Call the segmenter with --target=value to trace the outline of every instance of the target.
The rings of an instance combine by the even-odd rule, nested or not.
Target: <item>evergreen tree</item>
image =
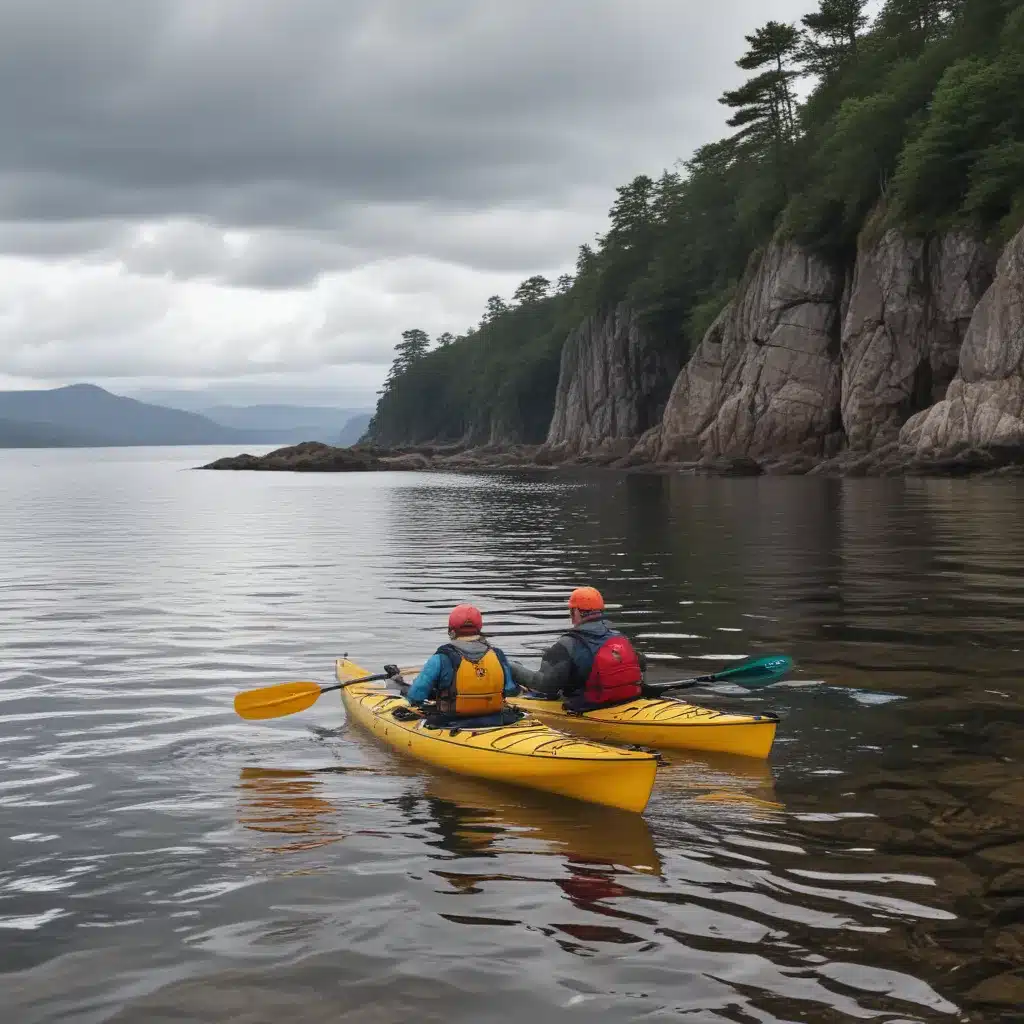
[[[550,288],[550,280],[540,275],[535,275],[520,283],[513,296],[513,300],[520,305],[530,305],[540,301],[546,297]]]
[[[395,346],[396,362],[401,367],[401,372],[405,372],[417,361],[427,354],[430,344],[429,335],[420,329],[410,329],[402,332],[402,341]]]
[[[444,348],[455,342],[455,336],[450,332],[447,331],[440,334],[437,339],[438,347]]]
[[[800,74],[796,63],[801,47],[801,37],[794,25],[771,21],[746,37],[750,49],[736,63],[741,69],[760,72],[737,90],[726,92],[719,101],[737,110],[727,124],[741,129],[734,138],[751,140],[759,149],[771,141],[775,146],[793,141],[796,133],[794,81]]]
[[[948,22],[959,12],[964,0],[886,0],[880,15],[880,21],[888,33],[898,38],[908,39],[918,46],[922,46],[933,39],[943,31]]]
[[[655,187],[653,180],[648,175],[638,175],[627,185],[618,187],[616,191],[617,197],[610,211],[611,228],[603,240],[604,247],[611,249],[628,249],[643,244],[653,220],[652,209]]]
[[[593,247],[585,243],[579,246],[576,263],[577,277],[583,277],[595,269],[597,260]]]
[[[870,20],[865,12],[866,0],[820,0],[819,10],[803,17],[802,23],[806,31],[800,55],[805,67],[810,73],[826,78],[833,75],[851,58],[856,56],[859,38]]]
[[[509,311],[509,307],[501,297],[497,295],[492,295],[487,300],[486,307],[486,311],[480,322],[482,326],[492,323],[504,315]]]

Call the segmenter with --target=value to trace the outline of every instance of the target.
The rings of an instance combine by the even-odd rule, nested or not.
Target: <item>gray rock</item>
[[[837,426],[840,387],[839,366],[839,307],[845,279],[834,267],[792,242],[772,244],[760,259],[751,262],[735,300],[720,314],[677,379],[664,412],[657,459],[691,459],[705,456],[758,457],[790,453],[823,454],[825,439]],[[648,450],[655,439],[653,434],[643,441]]]
[[[563,444],[577,452],[586,452],[606,442],[634,440],[659,420],[673,380],[679,368],[679,355],[660,346],[642,328],[635,313],[623,303],[611,313],[601,317],[590,317],[568,335],[562,350],[559,379],[546,445],[553,448]]]
[[[297,445],[281,448],[259,457],[247,454],[219,459],[200,468],[219,470],[304,471],[311,472],[356,472],[382,469],[384,465],[380,458],[355,448],[335,447],[319,442],[304,442]]]
[[[989,247],[962,233],[950,233],[930,240],[910,238],[891,228],[878,238],[862,241],[858,252],[852,290],[842,330],[842,419],[850,449],[869,450],[897,439],[902,426],[912,414],[943,398],[956,372],[961,345],[975,307],[991,283],[994,259]]]
[[[958,445],[977,447],[1024,445],[1024,233],[1023,229],[1009,244],[1000,258],[994,282],[979,303],[969,325],[960,354],[959,369],[943,400],[908,420],[900,434],[900,444],[915,448],[920,456],[946,451]]]

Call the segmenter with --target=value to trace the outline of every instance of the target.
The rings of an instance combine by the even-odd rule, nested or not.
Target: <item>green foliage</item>
[[[734,293],[749,259],[779,232],[844,260],[876,209],[875,224],[899,222],[925,234],[959,222],[988,235],[1006,235],[1024,220],[1024,0],[886,0],[873,24],[868,23],[865,0],[810,0],[799,26],[770,21],[745,37],[747,48],[736,63],[751,76],[720,99],[730,110],[730,137],[701,146],[689,159],[657,178],[642,174],[617,189],[606,233],[579,247],[574,275],[562,274],[554,286],[539,274],[521,282],[510,302],[493,295],[479,324],[457,338],[442,333],[434,350],[426,353],[417,332],[405,332],[369,433],[380,442],[486,439],[496,423],[504,435],[540,442],[548,430],[564,337],[585,317],[604,314],[625,301],[657,341],[680,358],[691,352]]]
[[[1001,49],[992,55],[967,57],[951,65],[941,77],[921,132],[905,147],[893,182],[899,216],[923,230],[950,219],[965,218],[981,230],[1008,217],[1024,191],[1024,47],[1020,33],[1007,32]]]
[[[550,288],[550,280],[540,275],[535,275],[520,283],[513,296],[513,301],[521,305],[527,305],[539,302],[546,297]]]
[[[528,288],[526,300],[512,306],[501,301],[502,310],[478,328],[433,351],[390,377],[366,436],[381,444],[416,443],[469,439],[485,443],[495,422],[503,425],[506,431],[526,441],[539,442],[546,436],[557,382],[562,342],[569,330],[579,322],[580,314],[570,294],[534,298],[540,287],[538,282]]]
[[[819,9],[805,16],[802,23],[806,31],[801,51],[802,62],[807,72],[825,79],[831,78],[840,72],[849,61],[856,58],[860,36],[870,20],[864,11],[866,0],[821,0]]]
[[[794,83],[801,73],[798,67],[802,46],[802,36],[794,25],[770,21],[766,25],[745,37],[750,49],[736,62],[741,69],[759,72],[737,89],[724,93],[719,101],[735,111],[727,125],[740,129],[730,139],[734,151],[763,166],[777,188],[788,189],[792,175],[792,147],[798,135]]]

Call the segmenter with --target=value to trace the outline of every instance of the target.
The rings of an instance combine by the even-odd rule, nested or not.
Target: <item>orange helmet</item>
[[[568,605],[569,609],[577,609],[585,613],[603,611],[605,606],[604,599],[598,590],[592,587],[581,587],[574,590],[569,597]]]
[[[450,614],[448,622],[449,630],[456,634],[473,635],[479,633],[482,628],[482,615],[478,609],[471,605],[463,604],[455,607]]]

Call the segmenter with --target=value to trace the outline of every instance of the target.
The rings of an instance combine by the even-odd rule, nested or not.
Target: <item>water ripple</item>
[[[974,483],[733,481],[598,477],[576,480],[388,474],[305,476],[190,473],[210,452],[0,452],[6,498],[0,509],[0,796],[8,828],[0,836],[0,933],[5,939],[4,992],[18,1022],[222,1018],[263,1006],[266,1019],[337,1020],[337,1005],[354,1007],[352,1019],[483,1019],[497,1005],[504,1020],[884,1021],[1011,1020],[997,1004],[978,1011],[969,992],[985,978],[1018,969],[997,888],[1021,857],[1017,764],[1024,718],[1019,669],[1024,538],[1017,490]],[[753,693],[731,686],[702,696],[723,709],[776,710],[784,717],[771,766],[728,758],[668,756],[644,818],[430,772],[382,749],[345,724],[336,697],[293,719],[243,724],[230,711],[235,691],[276,681],[329,678],[333,658],[347,650],[367,664],[417,664],[439,642],[449,606],[465,599],[483,607],[490,633],[515,657],[534,659],[565,625],[567,591],[585,581],[602,586],[618,619],[648,653],[657,680],[701,673],[752,653],[790,652],[800,667],[793,683]]]

